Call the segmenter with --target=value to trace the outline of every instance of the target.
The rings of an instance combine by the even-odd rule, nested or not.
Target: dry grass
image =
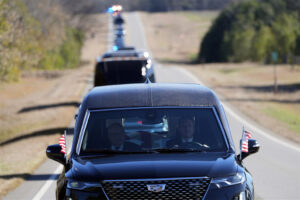
[[[182,66],[193,73],[218,93],[222,94],[224,100],[236,106],[244,113],[262,125],[270,129],[295,141],[300,142],[300,86],[300,69],[291,70],[289,66],[278,66],[278,72],[279,76],[278,80],[279,88],[279,92],[274,95],[273,88],[273,67],[250,63],[246,63],[242,64],[210,64],[206,65]]]
[[[253,63],[244,63],[196,64],[191,64],[191,60],[198,52],[200,43],[203,36],[210,26],[217,13],[213,12],[173,12],[171,13],[156,13],[152,14],[146,13],[141,13],[140,15],[145,24],[150,24],[145,26],[148,43],[156,59],[164,63],[166,67],[175,64],[189,70],[207,85],[223,96],[224,100],[236,106],[244,113],[274,132],[281,134],[295,141],[300,142],[300,71],[299,67],[292,69],[287,65],[283,65],[277,66],[279,90],[278,94],[273,94],[273,66]]]
[[[27,174],[31,173],[46,159],[45,152],[46,147],[50,144],[56,143],[63,130],[68,127],[81,100],[82,93],[94,71],[95,58],[106,50],[106,40],[107,26],[103,26],[107,20],[103,15],[89,15],[91,16],[84,22],[95,28],[86,33],[87,38],[83,47],[81,59],[82,63],[79,68],[70,70],[47,72],[26,72],[20,82],[16,83],[5,83],[0,86],[0,156],[0,198],[13,188],[22,183]]]
[[[217,16],[218,12],[214,11],[208,11],[204,12],[181,12],[159,13],[150,14],[146,13],[141,13],[140,16],[147,26],[145,26],[148,43],[151,50],[154,54],[156,59],[161,62],[166,63],[183,63],[190,62],[191,57],[193,57],[198,51],[200,42],[200,38],[202,38],[210,26],[213,19]]]

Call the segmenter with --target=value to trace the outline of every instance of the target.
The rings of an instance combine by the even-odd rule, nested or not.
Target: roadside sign
[[[278,53],[275,51],[273,51],[272,54],[272,60],[274,64],[273,70],[274,76],[274,93],[276,94],[278,91],[277,76],[276,64],[278,59]]]
[[[272,54],[272,60],[273,62],[277,62],[278,58],[278,53],[275,51],[273,51]]]

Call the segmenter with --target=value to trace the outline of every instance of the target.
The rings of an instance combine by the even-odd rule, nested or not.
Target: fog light
[[[239,194],[240,195],[235,196],[233,200],[246,200],[246,196],[244,191]]]
[[[83,190],[87,190],[96,188],[100,188],[102,187],[100,183],[96,182],[84,182],[80,181],[72,180],[69,179],[67,184],[67,188],[72,189]]]
[[[75,182],[70,182],[71,189],[72,188],[78,188],[80,186],[79,182],[73,181]]]

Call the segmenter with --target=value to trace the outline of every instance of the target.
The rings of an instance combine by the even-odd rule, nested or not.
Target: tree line
[[[247,0],[237,3],[235,3],[224,9],[216,19],[208,32],[203,39],[200,46],[198,57],[201,62],[233,62],[250,61],[271,62],[272,52],[276,52],[278,56],[278,61],[286,63],[292,61],[294,55],[300,55],[300,2],[297,0]]]
[[[73,67],[78,65],[80,56],[80,51],[83,40],[83,33],[78,25],[73,23],[72,16],[79,15],[83,17],[91,13],[102,13],[113,4],[119,4],[123,5],[125,11],[139,10],[153,12],[157,12],[179,10],[192,10],[215,9],[220,9],[233,2],[242,1],[240,0],[144,0],[116,0],[114,1],[100,0],[8,0],[0,0],[0,81],[6,81],[17,80],[22,70],[31,69],[60,69]]]
[[[181,1],[175,0],[150,0],[152,1],[146,0],[129,0],[128,2],[129,4],[128,9],[131,10],[139,10],[151,12],[160,12],[171,11],[192,10],[218,10],[223,8],[230,3],[239,1],[241,0],[179,0]]]
[[[22,70],[33,69],[58,69],[74,67],[78,65],[80,57],[80,51],[83,39],[83,35],[77,27],[69,23],[70,13],[67,13],[62,4],[72,0],[0,0],[0,82],[5,81],[13,81],[18,79]]]
[[[82,0],[74,0],[73,4],[77,6],[76,12],[83,12],[87,13],[96,12],[102,12],[106,9],[113,4],[119,4],[123,6],[124,11],[135,11],[158,12],[174,11],[191,10],[217,10],[222,9],[230,3],[242,1],[243,0],[116,0],[112,1],[102,0],[85,0],[85,9],[82,9],[82,3],[79,7],[77,3]]]

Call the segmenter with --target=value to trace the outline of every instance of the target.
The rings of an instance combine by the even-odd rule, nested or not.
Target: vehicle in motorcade
[[[119,84],[140,83],[144,83],[148,78],[151,82],[155,82],[155,78],[152,60],[149,56],[148,52],[139,50],[136,50],[131,47],[123,47],[122,50],[108,52],[97,58],[97,62],[95,67],[94,86],[98,86]]]
[[[108,13],[111,13],[113,15],[111,16],[116,16],[120,14],[122,10],[123,9],[121,5],[113,5],[107,9]]]
[[[124,37],[126,35],[126,31],[124,30],[122,30],[116,29],[114,33],[115,37]]]
[[[114,28],[115,31],[121,31],[125,30],[122,24],[118,25],[115,25]]]
[[[126,32],[124,29],[121,29],[117,28],[116,30],[115,28],[114,35],[114,45],[118,48],[116,49],[124,48],[125,46],[125,38],[124,40]]]
[[[124,36],[122,35],[115,35],[114,42],[114,46],[116,49],[117,50],[121,48],[124,48],[125,46]]]
[[[121,15],[122,14],[117,14],[117,15],[113,17],[113,21],[114,25],[122,25],[126,22],[125,21]]]
[[[123,8],[121,5],[115,4],[117,5],[112,5],[112,7],[111,7],[113,11],[117,12],[121,12]]]
[[[71,150],[67,157],[61,153],[61,146],[57,144],[48,146],[47,151],[48,157],[59,162],[65,166],[57,182],[56,199],[108,199],[112,200],[121,199],[127,200],[154,199],[227,200],[252,200],[254,196],[253,182],[251,175],[246,169],[242,162],[245,157],[258,151],[260,145],[253,139],[248,139],[248,153],[243,152],[240,156],[235,149],[230,130],[223,107],[213,91],[205,87],[195,84],[161,84],[148,82],[143,84],[133,84],[96,87],[86,95],[78,111]],[[167,126],[157,132],[144,129],[148,124],[156,124],[163,121]],[[142,125],[140,131],[137,127],[134,132],[125,122],[136,120]]]

